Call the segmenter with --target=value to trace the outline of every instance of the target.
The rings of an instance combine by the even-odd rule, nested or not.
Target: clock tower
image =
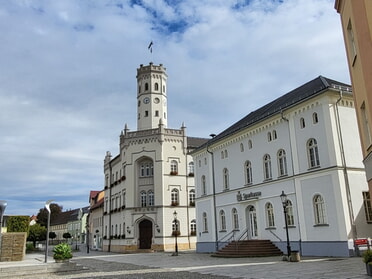
[[[167,127],[167,97],[166,93],[167,87],[167,79],[166,68],[161,64],[155,66],[151,61],[148,66],[139,65],[141,66],[137,70],[137,131],[158,128],[160,123]]]

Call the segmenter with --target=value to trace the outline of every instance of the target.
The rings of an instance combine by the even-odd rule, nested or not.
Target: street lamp
[[[48,212],[47,227],[46,243],[45,250],[45,263],[47,263],[48,249],[49,237],[49,233],[50,217],[51,212],[50,207],[50,205],[53,200],[49,200],[45,203],[45,207]]]
[[[7,202],[4,200],[0,200],[0,250],[2,247],[1,241],[2,231],[3,219],[3,215],[5,211],[6,205],[7,207]]]
[[[285,219],[285,227],[286,231],[287,245],[287,253],[288,261],[291,253],[291,249],[289,239],[288,227],[287,212],[288,201],[287,196],[284,192],[283,190],[280,196],[283,206],[284,215]]]
[[[171,255],[175,256],[178,256],[178,245],[177,240],[178,230],[178,226],[177,213],[178,212],[174,211],[173,216],[174,216],[174,220],[173,221],[174,225],[173,229],[174,228],[173,232],[175,236],[175,252]]]

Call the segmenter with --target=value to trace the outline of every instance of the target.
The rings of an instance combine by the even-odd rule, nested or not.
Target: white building
[[[196,164],[197,252],[211,252],[233,239],[269,239],[286,254],[286,234],[283,207],[280,196],[283,190],[289,200],[287,211],[289,237],[292,250],[300,250],[302,255],[323,256],[349,256],[353,249],[353,239],[372,236],[371,216],[365,216],[371,213],[366,207],[370,206],[370,201],[365,199],[368,188],[362,161],[354,104],[350,86],[320,76],[251,113],[212,139],[193,153],[193,157]]]
[[[194,165],[190,152],[207,140],[187,137],[184,125],[179,129],[167,129],[167,78],[166,69],[162,64],[158,65],[151,63],[147,66],[142,65],[137,70],[137,131],[130,132],[126,124],[120,136],[119,154],[114,157],[108,151],[104,161],[105,186],[103,250],[117,252],[134,251],[140,249],[164,250],[169,251],[175,249],[175,235],[177,235],[178,249],[195,249],[196,237],[195,202]],[[176,219],[173,213],[177,213]]]

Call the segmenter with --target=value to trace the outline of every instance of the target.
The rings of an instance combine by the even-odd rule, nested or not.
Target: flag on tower
[[[152,50],[153,42],[152,40],[148,46],[148,48],[152,54]]]

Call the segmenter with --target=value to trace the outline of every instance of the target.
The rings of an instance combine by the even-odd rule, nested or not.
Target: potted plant
[[[54,258],[56,262],[61,262],[68,261],[71,257],[72,259],[72,251],[70,245],[66,243],[59,243],[61,244],[56,245],[53,250],[53,258]]]
[[[368,249],[368,250],[365,251],[362,255],[363,261],[366,265],[367,274],[370,276],[372,276],[372,251]]]

